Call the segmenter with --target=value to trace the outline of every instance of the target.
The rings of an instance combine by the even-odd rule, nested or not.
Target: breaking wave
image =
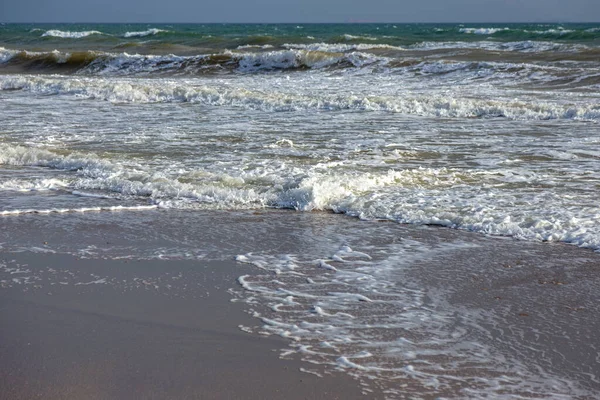
[[[506,27],[504,28],[463,28],[459,29],[459,32],[464,33],[470,34],[485,35],[492,35],[500,31],[507,31],[510,29]]]
[[[282,45],[282,47],[293,49],[301,49],[313,51],[334,52],[364,51],[376,49],[399,50],[404,50],[403,47],[384,44],[371,44],[359,43],[355,44],[337,43],[323,43],[301,44],[295,44],[287,43]]]
[[[337,45],[316,44],[292,46],[284,50],[261,49],[261,51],[226,51],[216,54],[206,54],[186,56],[169,55],[149,55],[87,51],[62,52],[56,50],[49,52],[35,52],[5,49],[0,47],[0,69],[5,68],[11,72],[38,73],[54,73],[109,76],[192,75],[239,73],[255,73],[281,71],[321,70],[329,72],[344,70],[350,72],[363,72],[371,74],[399,74],[410,77],[453,74],[452,79],[474,80],[496,80],[502,85],[527,84],[536,86],[547,85],[596,89],[600,83],[600,78],[595,69],[588,65],[580,66],[566,63],[553,65],[542,64],[533,60],[529,62],[460,61],[423,59],[417,56],[402,56],[402,51],[395,57],[385,56],[369,53],[367,49],[392,49],[387,47],[364,47],[364,51],[357,51],[363,45]],[[541,49],[545,44],[521,42],[502,44],[495,51],[505,48],[509,51],[533,52],[542,61],[546,57],[553,57],[552,50],[557,51],[553,44],[547,44],[548,56],[543,56]],[[596,60],[600,53],[599,49],[590,49],[573,55],[573,60],[586,61]],[[421,49],[429,49],[429,44],[422,44]]]
[[[293,49],[258,52],[234,52],[228,51],[218,54],[205,54],[193,56],[161,55],[146,55],[122,53],[111,53],[90,51],[76,52],[62,52],[55,50],[51,52],[31,52],[0,48],[0,64],[8,64],[25,69],[47,70],[52,73],[57,69],[63,69],[67,72],[76,72],[82,74],[119,75],[161,73],[196,73],[216,71],[220,72],[237,70],[244,72],[250,72],[289,69],[303,69],[322,68],[334,66],[345,67],[357,67],[387,60],[365,53],[355,52],[347,54],[314,50]]]
[[[87,37],[93,35],[109,35],[103,32],[95,30],[85,31],[64,31],[53,29],[45,32],[40,36],[45,37],[51,37],[64,38],[77,39]],[[154,28],[152,28],[145,31],[138,31],[128,32],[124,33],[122,37],[126,38],[143,37],[147,36],[156,35],[160,33],[165,33],[170,31]]]
[[[302,167],[301,174],[296,168],[288,169],[266,165],[257,169],[249,167],[238,171],[214,171],[207,169],[184,172],[168,172],[164,169],[118,159],[102,159],[95,155],[74,152],[66,155],[42,149],[2,144],[0,148],[0,165],[20,165],[46,167],[70,172],[58,183],[53,180],[29,184],[48,191],[55,187],[75,193],[81,191],[136,198],[143,201],[143,205],[162,208],[194,209],[252,209],[268,207],[296,209],[301,211],[328,210],[368,219],[382,218],[410,224],[433,224],[497,235],[506,235],[527,239],[570,242],[582,246],[600,249],[600,234],[597,223],[600,215],[594,207],[584,207],[578,212],[559,213],[570,200],[532,191],[524,201],[513,207],[497,208],[494,202],[510,204],[513,192],[492,188],[513,179],[524,180],[533,185],[538,184],[546,178],[534,174],[515,177],[511,169],[492,172],[447,168],[429,168],[395,169],[361,172],[316,165]],[[23,182],[12,182],[9,187],[27,188],[28,184]],[[490,193],[481,193],[481,187],[489,187]]]
[[[318,94],[305,95],[280,92],[267,92],[216,84],[210,85],[172,80],[107,80],[100,78],[71,78],[32,76],[6,76],[0,76],[0,90],[23,90],[46,95],[64,95],[122,103],[144,103],[189,102],[217,106],[236,106],[267,111],[338,110],[376,111],[437,117],[462,118],[505,118],[519,120],[547,120],[558,119],[599,121],[600,117],[600,104],[564,104],[510,100],[479,99],[466,97],[460,97],[454,94],[445,95],[420,95],[409,92],[386,96],[341,94],[337,95]]]
[[[155,28],[153,28],[145,31],[129,32],[127,32],[122,36],[126,38],[137,37],[142,37],[160,34],[158,33],[168,32],[167,30],[163,30]]]
[[[344,34],[342,37],[343,39],[348,41],[365,40],[373,41],[377,40],[377,38],[370,36],[360,36],[356,35]]]
[[[40,36],[45,37],[52,37],[67,38],[71,38],[76,39],[86,37],[92,35],[105,35],[102,32],[93,30],[94,31],[88,31],[74,32],[68,31],[52,30],[48,30]]]

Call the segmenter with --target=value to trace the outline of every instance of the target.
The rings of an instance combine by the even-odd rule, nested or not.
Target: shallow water
[[[116,278],[111,271],[96,271],[93,275],[61,265],[35,271],[19,262],[19,252],[71,254],[76,257],[134,261],[196,259],[200,270],[213,261],[237,262],[237,280],[215,283],[220,291],[229,291],[232,301],[241,303],[256,322],[238,327],[251,334],[280,336],[289,340],[289,346],[280,350],[281,358],[300,357],[307,362],[303,371],[323,377],[340,370],[356,378],[365,393],[384,393],[384,398],[516,398],[593,398],[600,387],[597,353],[598,339],[598,254],[571,246],[517,241],[438,227],[364,221],[328,213],[296,213],[292,211],[209,211],[153,210],[133,212],[100,212],[5,216],[0,241],[5,260],[0,267],[0,287],[36,291],[51,291],[54,285],[100,285],[120,290],[144,288],[166,296],[178,295],[203,298],[193,290],[198,283],[184,270],[144,271],[136,268],[136,276]]]

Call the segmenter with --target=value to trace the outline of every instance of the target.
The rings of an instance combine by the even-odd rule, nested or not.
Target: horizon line
[[[63,21],[59,22],[41,21],[14,21],[12,22],[0,21],[1,25],[10,24],[246,24],[250,25],[289,24],[302,24],[306,25],[329,24],[422,24],[600,24],[600,20],[596,21],[565,21],[551,20],[529,21],[515,21],[511,22],[505,21],[415,21],[411,22],[389,21],[383,21],[381,22],[375,21],[348,20],[346,21],[310,22],[240,22],[242,21],[233,22],[229,21],[225,22],[174,22],[164,21],[160,22],[156,21],[141,21],[136,22],[132,21],[120,22],[92,21]]]

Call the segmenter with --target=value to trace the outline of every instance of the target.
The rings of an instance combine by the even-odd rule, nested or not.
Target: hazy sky
[[[600,21],[600,0],[293,0],[216,0],[211,1],[193,0],[0,0],[0,21],[5,22],[346,22],[350,21],[377,22],[521,22],[556,21],[560,22],[579,21]]]

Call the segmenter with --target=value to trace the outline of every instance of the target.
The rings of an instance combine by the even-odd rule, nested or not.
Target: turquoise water
[[[317,42],[336,43],[341,41],[360,42],[366,39],[377,43],[395,46],[409,46],[425,42],[438,42],[459,41],[476,42],[490,39],[497,42],[509,42],[535,40],[549,40],[564,43],[577,43],[600,44],[600,24],[8,24],[0,27],[0,43],[10,44],[16,46],[75,48],[96,47],[107,49],[116,46],[141,44],[150,40],[154,43],[212,48],[217,49],[232,49],[242,45],[254,44],[279,46],[286,43],[296,44]],[[71,38],[74,32],[96,32],[76,42],[63,40]]]
[[[573,62],[574,79],[578,79],[591,68],[597,68],[600,51],[600,24],[402,24],[249,24],[162,25],[88,24],[10,24],[0,26],[0,70],[8,73],[29,72],[35,73],[88,74],[106,73],[123,75],[136,74],[211,74],[300,69],[341,69],[377,65],[382,68],[370,72],[385,72],[418,65],[424,60],[439,60],[443,68],[450,61],[474,62],[473,68],[492,69],[496,67],[520,68],[532,64],[564,67],[565,62]],[[483,63],[502,63],[497,66]],[[431,68],[422,72],[431,73]]]

